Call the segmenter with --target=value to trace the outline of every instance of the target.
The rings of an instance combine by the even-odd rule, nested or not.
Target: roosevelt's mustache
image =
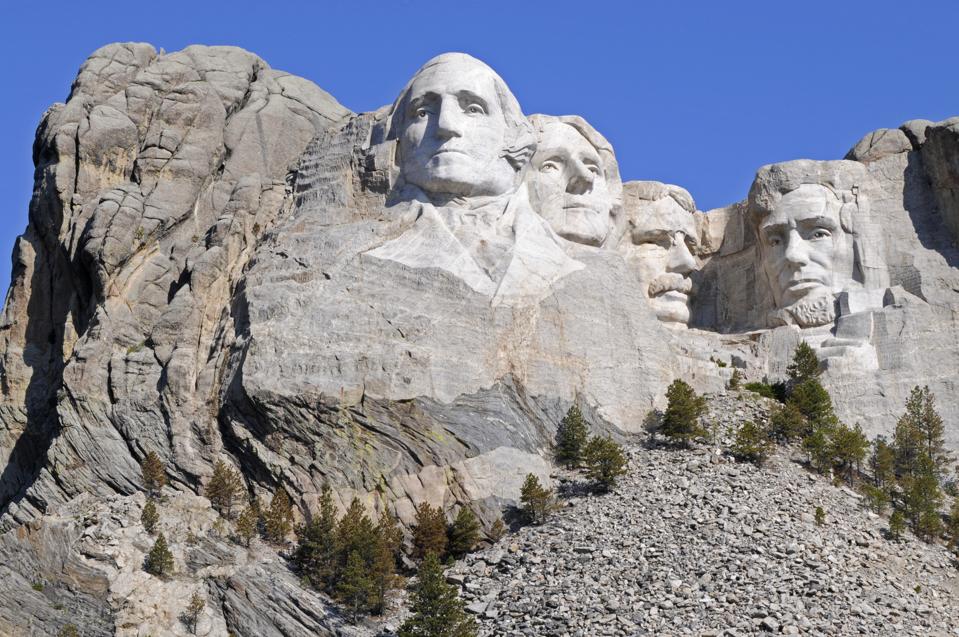
[[[660,295],[670,291],[678,291],[688,295],[692,289],[692,283],[690,279],[679,273],[671,273],[667,272],[656,276],[650,284],[648,290],[649,297],[652,297]]]

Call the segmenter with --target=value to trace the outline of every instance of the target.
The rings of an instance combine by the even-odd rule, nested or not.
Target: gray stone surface
[[[332,484],[340,507],[357,495],[373,512],[392,511],[408,526],[418,503],[471,504],[486,525],[516,501],[526,472],[549,479],[555,427],[571,404],[578,403],[595,429],[621,437],[641,431],[673,378],[686,378],[698,389],[721,393],[735,368],[748,380],[779,379],[800,338],[817,347],[840,417],[875,434],[889,432],[912,386],[927,383],[937,395],[950,447],[959,449],[959,248],[959,141],[955,120],[910,122],[866,135],[841,162],[793,161],[762,168],[748,200],[703,214],[683,188],[650,182],[620,183],[612,146],[578,117],[526,119],[507,85],[487,65],[462,54],[445,54],[425,64],[390,107],[354,115],[312,83],[272,69],[253,54],[231,47],[192,47],[168,55],[143,44],[113,44],[94,53],[81,68],[67,101],[48,108],[37,131],[35,185],[28,226],[16,243],[12,284],[0,318],[0,549],[9,587],[0,591],[0,631],[54,634],[70,617],[81,616],[95,634],[148,625],[157,633],[183,631],[175,616],[192,592],[202,586],[211,600],[203,634],[350,634],[323,597],[303,591],[273,550],[253,559],[215,535],[201,490],[218,458],[240,467],[250,496],[288,489],[302,518],[311,513],[323,482]],[[768,260],[756,240],[757,209],[793,222],[819,204],[830,210],[844,251],[827,269],[813,306],[801,310],[770,282]],[[149,450],[161,455],[171,480],[170,522],[208,539],[174,541],[181,577],[175,583],[153,582],[139,567],[148,539],[134,529],[142,502],[139,464]],[[649,297],[664,264],[631,253],[647,232],[669,230],[678,265],[665,265],[687,311],[663,313]],[[505,615],[485,600],[473,609],[491,621]],[[544,181],[541,170],[560,158],[564,171]],[[754,624],[791,628],[772,612]],[[592,560],[602,547],[576,554]]]

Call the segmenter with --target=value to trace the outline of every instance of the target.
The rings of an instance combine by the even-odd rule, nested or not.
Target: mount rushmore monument
[[[199,491],[219,458],[238,467],[253,495],[286,487],[300,512],[313,511],[323,483],[333,484],[340,500],[358,495],[373,511],[391,510],[408,524],[418,503],[471,503],[487,524],[517,497],[526,472],[548,476],[555,425],[575,402],[601,430],[639,432],[675,377],[702,391],[721,392],[735,368],[749,380],[779,380],[798,341],[815,346],[840,417],[873,435],[890,433],[912,386],[928,384],[947,423],[959,423],[959,120],[917,121],[867,134],[841,161],[794,160],[761,167],[743,201],[704,213],[681,186],[649,181],[622,182],[611,142],[579,116],[526,115],[503,79],[482,62],[459,52],[440,55],[418,69],[393,104],[371,113],[352,113],[311,82],[279,71],[239,48],[194,46],[168,55],[142,44],[114,44],[95,52],[82,66],[66,102],[50,106],[39,126],[34,147],[35,181],[28,226],[15,245],[13,278],[0,321],[0,508],[7,536],[42,524],[79,497],[125,496],[140,491],[140,462],[151,450],[162,458],[176,489]],[[959,427],[947,426],[947,443],[959,448]]]

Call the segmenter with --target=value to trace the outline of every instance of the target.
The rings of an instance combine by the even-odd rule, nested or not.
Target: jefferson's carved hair
[[[418,70],[402,90],[389,112],[386,139],[395,140],[400,137],[407,124],[410,89],[417,78],[427,70],[436,66],[458,62],[477,67],[489,73],[493,81],[496,97],[507,126],[503,155],[518,172],[524,167],[535,150],[535,139],[531,125],[523,113],[517,100],[501,77],[491,68],[480,60],[463,53],[445,53],[431,59]]]

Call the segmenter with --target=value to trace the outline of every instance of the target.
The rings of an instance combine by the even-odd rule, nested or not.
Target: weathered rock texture
[[[353,115],[311,82],[271,69],[258,57],[234,47],[194,47],[166,55],[144,44],[114,44],[95,52],[81,69],[66,103],[53,105],[42,118],[34,147],[35,183],[28,227],[15,246],[13,279],[0,322],[0,548],[8,587],[0,588],[0,632],[55,633],[66,620],[60,606],[98,633],[134,634],[137,621],[156,633],[183,631],[173,610],[192,589],[153,581],[138,569],[146,537],[127,530],[140,507],[140,462],[149,450],[161,455],[178,498],[170,517],[205,532],[198,495],[218,458],[239,467],[252,497],[287,488],[303,517],[313,509],[323,482],[331,484],[341,504],[358,495],[373,511],[393,510],[408,525],[417,503],[471,504],[486,525],[517,498],[526,472],[548,477],[554,428],[571,403],[578,402],[596,428],[618,435],[641,430],[673,377],[689,378],[699,390],[721,391],[735,367],[751,379],[781,376],[794,344],[804,337],[820,348],[840,415],[873,433],[888,432],[911,386],[929,384],[948,423],[959,417],[955,370],[959,359],[959,177],[956,122],[917,122],[867,135],[842,162],[832,162],[832,181],[857,180],[856,193],[869,201],[869,257],[859,263],[882,282],[839,292],[834,321],[809,330],[791,324],[768,330],[775,304],[762,278],[749,201],[695,216],[698,237],[682,245],[682,270],[663,262],[693,319],[686,330],[684,311],[662,324],[649,302],[650,287],[615,249],[630,213],[619,209],[618,172],[609,142],[580,119],[568,117],[580,155],[548,184],[521,170],[534,148],[519,144],[504,171],[506,188],[476,210],[505,203],[514,225],[477,231],[479,249],[465,251],[442,220],[451,206],[437,200],[434,181],[397,173],[396,152],[406,141],[392,110]],[[208,581],[208,634],[292,635],[344,631],[322,597],[301,592],[276,558],[244,556],[225,542],[211,541],[198,556],[178,555],[186,582]],[[530,204],[531,187],[539,201],[575,202],[594,232],[586,238],[569,228],[575,215],[552,231]],[[500,282],[466,263],[485,249],[487,239],[509,257]],[[465,55],[450,55],[420,72],[435,81],[446,64],[482,75],[493,71]],[[521,138],[534,132],[499,79],[497,100]],[[764,169],[756,186],[792,178],[817,167],[795,162]],[[660,200],[635,183],[624,185],[623,206]],[[687,215],[693,200],[683,189],[658,184]],[[591,197],[601,176],[614,197]],[[959,427],[948,427],[948,441],[959,446]]]

